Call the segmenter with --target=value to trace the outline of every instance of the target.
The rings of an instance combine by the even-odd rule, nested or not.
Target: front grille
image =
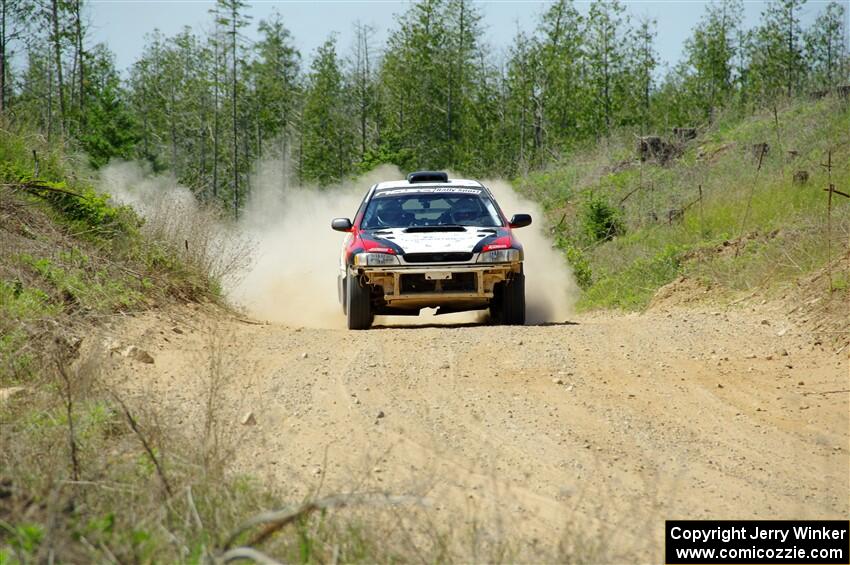
[[[404,255],[405,261],[409,263],[434,263],[457,262],[463,262],[471,260],[473,253],[469,252],[437,252],[431,253],[427,252],[425,253],[408,253]]]
[[[451,279],[437,281],[433,280],[427,280],[424,273],[404,274],[400,275],[400,285],[402,294],[437,292],[437,283],[440,283],[440,292],[476,292],[476,273],[472,272],[469,273],[453,273]]]

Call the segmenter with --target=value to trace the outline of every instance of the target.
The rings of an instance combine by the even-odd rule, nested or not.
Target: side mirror
[[[528,214],[516,214],[512,216],[509,222],[509,226],[512,228],[519,228],[527,226],[532,223],[532,217]]]
[[[352,224],[349,218],[336,218],[332,220],[331,226],[333,230],[343,232],[350,232],[352,228]]]

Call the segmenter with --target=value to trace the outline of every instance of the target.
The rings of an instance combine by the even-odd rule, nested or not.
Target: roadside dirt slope
[[[426,496],[434,522],[458,529],[474,521],[494,534],[544,544],[603,533],[604,557],[661,561],[664,518],[846,518],[850,510],[848,436],[848,355],[817,343],[781,319],[767,319],[749,310],[675,310],[628,316],[606,315],[581,316],[566,324],[507,328],[470,325],[378,328],[367,332],[295,328],[250,323],[201,308],[140,316],[115,325],[105,338],[115,346],[137,345],[153,355],[153,365],[112,353],[108,374],[120,392],[135,403],[153,403],[159,415],[191,430],[201,426],[210,379],[210,359],[221,360],[221,419],[234,452],[234,472],[248,472],[271,483],[289,500],[320,493],[375,490]],[[250,411],[256,423],[241,423]]]

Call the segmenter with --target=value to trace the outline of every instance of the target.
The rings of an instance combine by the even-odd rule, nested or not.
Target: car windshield
[[[439,193],[385,194],[378,192],[369,203],[365,212],[361,226],[364,229],[420,227],[429,226],[460,226],[497,227],[502,224],[493,201],[478,191],[471,194],[456,192]]]

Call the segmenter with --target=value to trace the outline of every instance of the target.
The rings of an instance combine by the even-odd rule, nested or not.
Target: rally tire
[[[353,276],[346,276],[346,291],[347,327],[351,330],[361,330],[370,328],[374,318],[371,307],[371,299],[369,287],[360,284],[359,277]]]
[[[492,321],[500,325],[524,325],[526,316],[525,299],[525,281],[523,273],[517,273],[513,278],[498,285],[494,290],[494,295],[493,302],[490,309]]]

